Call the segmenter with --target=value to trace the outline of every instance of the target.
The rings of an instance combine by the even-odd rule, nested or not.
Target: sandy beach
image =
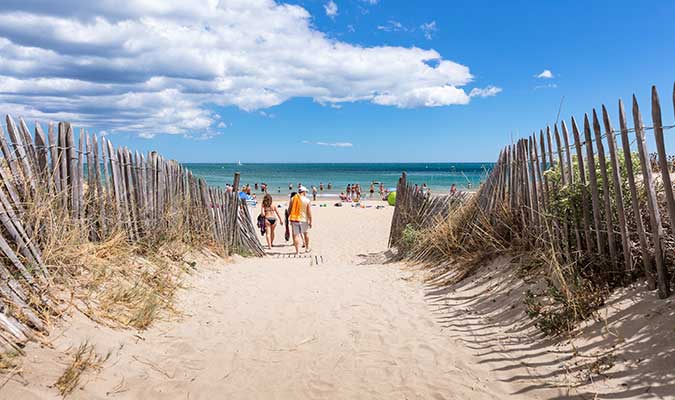
[[[197,272],[188,277],[177,304],[181,316],[168,316],[142,332],[115,330],[96,324],[75,311],[56,327],[49,338],[50,345],[29,344],[23,366],[23,374],[12,378],[3,389],[3,398],[30,400],[60,398],[53,385],[65,368],[74,349],[87,339],[100,355],[111,354],[98,371],[87,371],[69,399],[226,399],[379,398],[495,399],[517,390],[509,383],[501,382],[458,341],[443,330],[425,297],[424,285],[413,271],[400,264],[383,264],[392,207],[375,209],[380,202],[371,202],[368,208],[341,207],[315,207],[314,249],[311,256],[288,258],[291,248],[279,234],[278,245],[264,258],[224,260],[208,255],[197,255]]]

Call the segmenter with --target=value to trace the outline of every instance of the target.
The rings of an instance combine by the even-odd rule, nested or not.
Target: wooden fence
[[[397,184],[396,199],[396,204],[392,220],[389,239],[389,247],[400,247],[399,243],[403,236],[404,230],[408,227],[417,230],[428,228],[437,223],[446,219],[451,212],[463,204],[470,194],[463,192],[458,192],[453,194],[437,195],[428,196],[420,190],[416,190],[413,186],[407,183],[407,175],[404,171]]]
[[[644,273],[650,290],[658,290],[659,298],[670,296],[672,283],[669,269],[675,261],[675,198],[672,181],[673,157],[667,156],[663,133],[675,126],[663,124],[660,100],[656,87],[651,88],[651,126],[644,125],[637,99],[632,98],[632,122],[630,126],[621,100],[617,103],[618,124],[613,124],[609,110],[603,105],[599,113],[594,109],[590,115],[586,114],[580,124],[573,117],[568,124],[562,122],[504,147],[497,162],[476,194],[478,210],[495,224],[505,220],[510,220],[509,235],[527,239],[532,246],[554,248],[560,261],[572,263],[584,260],[606,260],[608,272],[629,276],[639,271]],[[656,152],[649,154],[646,138],[648,134],[653,134]],[[393,221],[392,238],[399,234],[404,222]],[[675,113],[675,86],[672,100]]]
[[[50,270],[42,258],[43,234],[46,222],[33,217],[41,207],[50,207],[59,211],[51,213],[63,219],[50,223],[79,225],[84,231],[85,240],[100,241],[123,231],[130,242],[147,241],[160,242],[170,236],[204,238],[227,253],[239,252],[259,256],[265,254],[247,209],[236,193],[210,186],[175,161],[165,159],[154,151],[145,155],[120,147],[115,148],[107,138],[88,134],[81,130],[77,138],[70,123],[49,124],[46,131],[36,122],[33,136],[23,118],[16,124],[12,117],[6,116],[7,137],[0,127],[0,145],[3,155],[0,167],[0,256],[0,349],[12,348],[31,337],[31,329],[45,330],[41,313],[53,308],[49,294]],[[235,185],[239,177],[235,174]]]

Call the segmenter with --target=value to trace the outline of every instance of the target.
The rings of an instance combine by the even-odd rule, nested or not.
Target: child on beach
[[[284,223],[282,220],[276,207],[274,206],[272,196],[269,194],[265,194],[262,202],[261,215],[265,216],[266,237],[268,248],[270,250],[273,246],[276,225],[278,220],[283,227]]]

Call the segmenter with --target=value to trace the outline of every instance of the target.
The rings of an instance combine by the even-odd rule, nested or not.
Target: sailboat
[[[242,165],[241,161],[237,161],[237,165],[240,166]]]

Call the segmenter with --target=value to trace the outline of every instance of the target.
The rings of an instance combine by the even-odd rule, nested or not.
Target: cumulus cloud
[[[469,96],[470,97],[480,97],[482,98],[495,96],[503,90],[501,88],[490,85],[484,88],[475,88],[470,91]]]
[[[32,0],[5,0],[0,3],[0,111],[42,120],[70,120],[81,126],[103,129],[109,132],[126,131],[149,137],[162,133],[208,138],[221,132],[218,108],[232,106],[248,111],[257,111],[281,104],[292,98],[303,97],[328,105],[359,101],[398,107],[432,107],[469,103],[470,97],[464,89],[473,79],[468,67],[444,58],[435,50],[389,46],[366,47],[330,39],[312,25],[310,14],[302,7],[269,0],[198,0],[191,2],[138,0],[123,2],[112,0],[62,0],[57,3]]]
[[[554,76],[551,70],[547,69],[536,75],[537,78],[544,79],[550,79],[554,77]]]
[[[388,93],[377,95],[372,101],[377,104],[391,106],[395,106],[401,108],[413,108],[422,106],[427,107],[436,107],[451,104],[469,104],[470,98],[463,90],[450,85],[435,87],[415,88],[400,94],[388,94]]]
[[[331,0],[323,5],[325,6],[324,7],[326,15],[334,19],[338,14],[338,7],[336,3],[332,0]]]

